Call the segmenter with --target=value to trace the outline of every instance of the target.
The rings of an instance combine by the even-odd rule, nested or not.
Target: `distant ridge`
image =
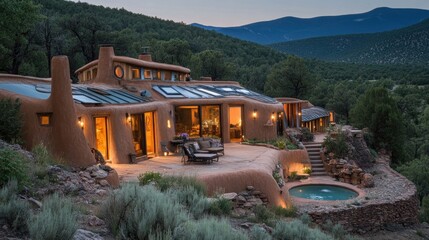
[[[318,37],[348,34],[369,33],[373,33],[393,30],[413,25],[429,18],[429,10],[415,9],[397,9],[382,7],[365,13],[334,16],[325,16],[306,19],[293,17],[286,17],[268,21],[258,22],[246,25],[235,27],[221,27],[207,26],[196,23],[190,25],[197,27],[218,32],[236,38],[262,44],[268,44]]]
[[[390,64],[425,65],[429,64],[429,19],[422,22],[402,29],[379,33],[346,35],[314,38],[296,41],[273,44],[270,46],[285,53],[293,54],[301,57],[328,61],[372,64]]]

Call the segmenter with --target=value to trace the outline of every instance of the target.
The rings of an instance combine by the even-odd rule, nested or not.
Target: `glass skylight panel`
[[[163,91],[169,95],[175,95],[180,93],[173,88],[171,87],[160,87]]]
[[[0,85],[0,89],[2,89],[15,93],[29,97],[39,99],[45,99],[49,98],[50,94],[48,93],[41,92],[37,91],[35,86],[31,84],[27,84],[9,83],[1,83]]]
[[[227,87],[222,87],[224,88],[219,88],[222,90],[227,92],[231,92],[235,90],[234,89]]]
[[[175,90],[173,88],[169,87],[170,88],[176,92],[173,94],[168,94],[161,88],[165,88],[165,86],[156,86],[158,85],[152,87],[152,89],[153,89],[160,94],[166,98],[184,98],[184,96]]]
[[[88,97],[84,95],[73,95],[73,99],[79,101],[80,103],[89,104],[99,104],[100,102]]]
[[[248,95],[250,94],[250,91],[246,89],[236,89],[237,92],[242,93]]]
[[[174,89],[184,96],[188,98],[201,98],[201,96],[193,93],[181,87],[175,86],[173,86]]]
[[[202,91],[200,91],[195,88],[187,87],[182,87],[185,89],[192,92],[193,93],[194,93],[198,95],[202,98],[212,98],[213,96],[206,93]]]
[[[222,95],[218,93],[205,89],[200,87],[201,88],[197,88],[197,90],[202,91],[209,94],[214,96],[221,97]]]

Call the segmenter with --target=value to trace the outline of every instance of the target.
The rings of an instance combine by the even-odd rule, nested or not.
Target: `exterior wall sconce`
[[[300,112],[298,112],[298,115],[301,116],[303,114]]]
[[[84,123],[82,117],[78,117],[78,124],[81,128],[83,131],[84,127]]]
[[[126,118],[126,121],[131,124],[131,115],[128,113],[125,114]]]
[[[274,121],[275,121],[275,113],[273,111],[271,115],[271,120]]]
[[[170,120],[167,120],[167,127],[170,128],[171,128],[171,125]]]
[[[256,119],[257,115],[257,109],[254,109],[253,112],[252,117],[253,115],[253,119]]]

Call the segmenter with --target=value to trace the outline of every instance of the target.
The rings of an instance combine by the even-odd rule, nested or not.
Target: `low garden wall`
[[[311,169],[311,165],[307,151],[304,149],[300,149],[298,150],[285,150],[281,151],[281,163],[283,167],[285,177],[289,175],[290,173],[295,171],[299,174],[304,174],[303,169],[304,171],[304,167],[310,167]]]

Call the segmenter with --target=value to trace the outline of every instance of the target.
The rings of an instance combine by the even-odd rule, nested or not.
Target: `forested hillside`
[[[403,29],[388,32],[369,34],[346,35],[316,38],[275,44],[271,45],[274,48],[286,53],[293,54],[306,58],[312,58],[329,61],[374,64],[406,64],[427,65],[429,61],[429,19],[423,22]]]

